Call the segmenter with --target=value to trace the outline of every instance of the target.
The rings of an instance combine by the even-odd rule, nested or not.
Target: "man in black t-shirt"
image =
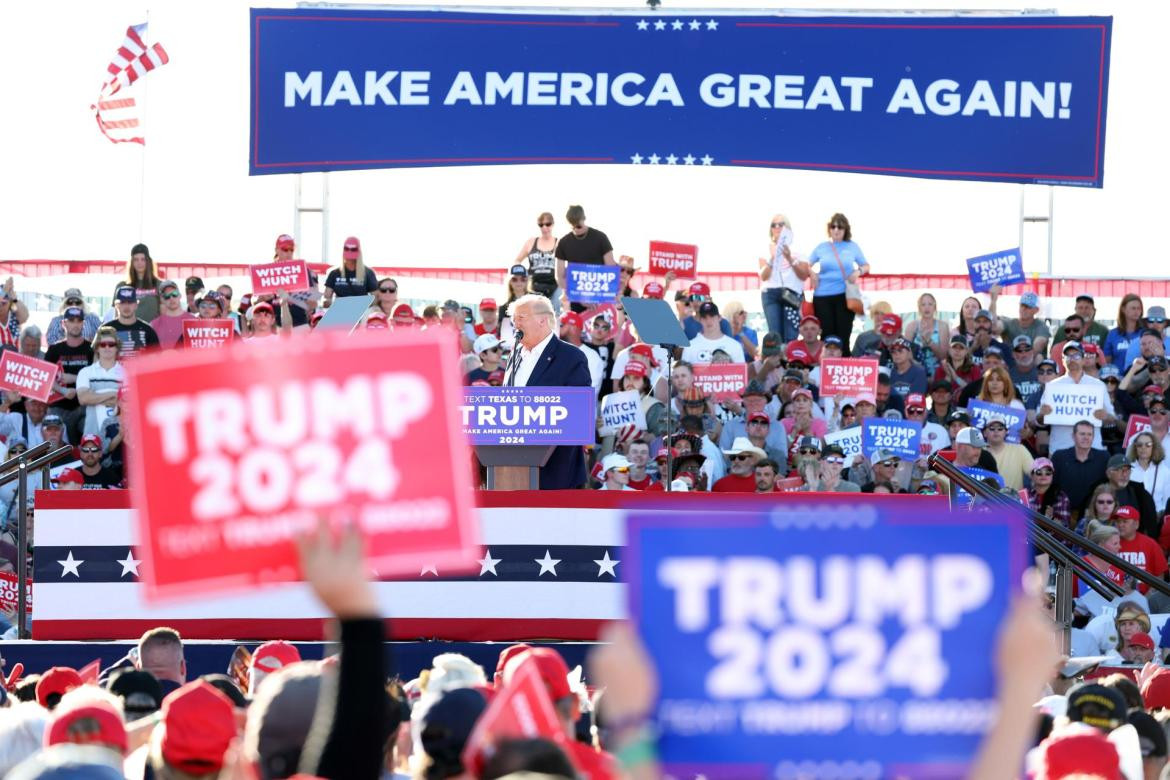
[[[109,489],[121,487],[122,475],[118,470],[101,466],[102,452],[102,440],[97,434],[88,434],[82,437],[79,449],[81,465],[79,470],[84,479],[84,489]]]
[[[130,358],[148,348],[157,348],[160,342],[156,332],[151,326],[136,316],[138,306],[136,289],[130,286],[125,285],[118,288],[115,298],[117,317],[103,325],[114,329],[121,344],[120,360]]]
[[[59,366],[59,372],[54,385],[54,395],[50,397],[51,406],[65,421],[70,440],[78,440],[84,420],[84,412],[76,399],[76,378],[81,369],[93,362],[93,346],[82,337],[85,314],[80,307],[67,307],[63,314],[62,325],[66,335],[64,339],[50,346],[44,359]]]
[[[615,265],[612,245],[606,234],[594,228],[587,226],[584,208],[578,205],[573,205],[567,210],[566,218],[571,227],[571,231],[558,241],[555,252],[556,263],[556,273],[559,289],[567,292],[566,263],[574,263],[594,265]],[[578,312],[584,311],[586,307],[582,304],[572,303],[572,310]],[[567,293],[563,291],[562,306],[570,306]]]

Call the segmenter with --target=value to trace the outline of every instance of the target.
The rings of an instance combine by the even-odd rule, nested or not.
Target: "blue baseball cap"
[[[1038,308],[1039,304],[1039,298],[1038,294],[1032,291],[1028,291],[1023,293],[1020,300],[1020,305],[1032,308]]]
[[[135,288],[127,285],[119,287],[116,292],[116,300],[119,302],[137,302],[137,294]]]

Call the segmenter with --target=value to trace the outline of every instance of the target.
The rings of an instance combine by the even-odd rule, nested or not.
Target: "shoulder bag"
[[[848,281],[848,280],[834,242],[829,242],[840,270],[845,287],[846,306],[848,310],[855,314],[864,314],[864,305],[861,295],[860,287],[857,283]]]

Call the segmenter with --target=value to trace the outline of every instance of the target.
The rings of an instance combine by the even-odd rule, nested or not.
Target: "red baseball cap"
[[[275,240],[275,249],[279,250],[288,249],[295,249],[295,239],[290,235],[286,234],[282,234]]]
[[[353,259],[357,259],[361,251],[361,246],[360,241],[357,237],[351,236],[346,238],[343,248],[343,259],[348,260]]]
[[[479,307],[480,310],[497,310],[498,306],[497,302],[491,298],[486,298],[481,300]]]
[[[261,645],[252,656],[252,666],[267,672],[273,672],[302,660],[299,651],[294,645],[282,640],[273,640]]]
[[[396,325],[414,325],[415,316],[412,307],[408,304],[404,303],[399,303],[393,310],[392,319]]]
[[[110,704],[102,700],[97,700],[83,706],[73,707],[55,716],[44,736],[44,747],[67,743],[102,746],[119,750],[124,756],[128,749],[128,741],[124,723],[121,714]],[[82,721],[91,721],[80,728]]]
[[[1039,747],[1042,757],[1042,765],[1036,777],[1046,780],[1056,780],[1070,776],[1088,776],[1110,780],[1122,780],[1119,751],[1100,730],[1090,726],[1067,729],[1048,737]]]
[[[651,281],[646,284],[643,289],[643,297],[654,299],[663,299],[665,295],[665,288],[659,283],[655,281]]]
[[[90,433],[92,434],[86,434],[82,436],[80,441],[79,446],[84,446],[87,444],[95,444],[100,448],[102,445],[102,440],[100,436]]]
[[[677,448],[669,447],[662,447],[655,456],[655,460],[665,460],[669,457],[675,459],[679,458],[680,454],[679,450]]]
[[[700,282],[693,282],[690,286],[688,291],[690,295],[695,295],[710,296],[710,288],[706,283]]]
[[[522,664],[535,663],[539,674],[546,687],[553,702],[571,695],[571,691],[568,681],[569,670],[564,660],[557,651],[544,647],[531,647],[512,657],[505,666],[504,672],[505,684],[511,679]]]
[[[84,485],[85,483],[84,477],[79,470],[71,468],[64,468],[58,475],[56,480],[58,485],[68,483]]]
[[[901,333],[902,327],[902,320],[900,316],[895,314],[888,314],[883,316],[878,325],[877,331],[883,335],[893,335]]]
[[[767,422],[771,421],[767,414],[760,412],[756,412],[748,416],[747,421],[750,422],[760,420]]]
[[[1140,632],[1131,636],[1128,642],[1129,645],[1137,646],[1152,650],[1156,648],[1152,638],[1148,633]]]
[[[1146,709],[1151,712],[1157,709],[1170,708],[1170,671],[1164,668],[1157,671],[1144,682],[1141,687],[1141,693]]]
[[[1111,519],[1140,520],[1140,514],[1136,508],[1126,505],[1116,507]]]
[[[794,341],[789,343],[785,349],[785,360],[788,362],[799,362],[805,365],[810,365],[812,362],[811,357],[807,349],[797,341]]]
[[[634,376],[642,378],[647,377],[647,368],[643,363],[631,360],[627,364],[624,370],[624,375],[629,376]]]
[[[654,355],[652,346],[644,343],[637,343],[628,348],[631,354],[640,356],[648,359],[652,367],[657,367],[659,364]]]
[[[905,409],[913,409],[926,410],[926,401],[924,396],[919,393],[911,393],[906,396],[905,405]]]
[[[266,311],[269,313],[274,315],[274,309],[272,305],[265,301],[260,301],[251,306],[250,309],[253,317],[257,312]]]
[[[164,761],[182,771],[196,775],[202,775],[217,771],[222,767],[224,754],[236,734],[235,718],[231,701],[228,697],[206,681],[198,680],[187,684],[169,694],[163,701],[161,713],[165,729],[161,742],[161,750]]]
[[[493,682],[497,688],[502,687],[504,670],[509,661],[517,655],[531,649],[530,645],[523,643],[519,643],[510,646],[501,651],[499,654]]]
[[[805,314],[801,319],[799,324],[803,325],[807,321],[811,321],[816,323],[820,328],[821,324],[819,318],[814,315],[810,314]]]
[[[48,709],[52,709],[57,705],[55,700],[51,706],[48,702],[49,697],[55,694],[59,700],[60,696],[68,691],[81,686],[85,683],[77,671],[69,667],[57,666],[49,669],[42,675],[35,688],[37,702]]]
[[[1082,344],[1082,351],[1084,355],[1100,355],[1102,350],[1095,344],[1086,342]]]
[[[559,321],[561,325],[569,324],[579,330],[583,330],[584,326],[583,320],[580,314],[572,311],[565,311],[561,316]]]

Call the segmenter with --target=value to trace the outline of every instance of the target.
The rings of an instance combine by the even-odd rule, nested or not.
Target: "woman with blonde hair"
[[[979,400],[1021,410],[1025,409],[1024,405],[1017,397],[1013,383],[1007,370],[999,366],[995,366],[986,370],[982,375],[982,384],[978,396]]]
[[[1155,510],[1162,515],[1170,497],[1170,467],[1167,474],[1161,474],[1161,466],[1165,458],[1165,453],[1157,437],[1146,431],[1134,436],[1125,455],[1132,465],[1131,479],[1141,482],[1153,498]]]
[[[1120,532],[1116,527],[1105,522],[1097,520],[1090,520],[1086,528],[1086,538],[1097,545],[1116,555],[1120,554],[1121,544]],[[1093,553],[1089,553],[1083,557],[1084,561],[1111,581],[1119,586],[1124,586],[1126,582],[1126,575],[1121,570]],[[1088,590],[1088,586],[1076,581],[1073,593],[1079,595]]]
[[[853,355],[858,356],[863,356],[872,350],[876,353],[880,339],[880,335],[877,331],[878,326],[885,315],[892,314],[892,305],[888,302],[883,300],[872,303],[869,309],[873,327],[860,333],[854,341]]]
[[[782,214],[775,214],[770,221],[768,253],[766,257],[758,257],[761,301],[769,332],[779,333],[785,343],[796,338],[804,300],[804,282],[809,276],[809,267],[807,261],[792,250],[793,232],[788,218]]]
[[[923,292],[917,300],[918,318],[906,324],[904,331],[905,338],[922,348],[923,365],[928,377],[932,376],[942,360],[946,359],[950,338],[950,322],[936,319],[938,307],[936,298],[930,292]]]
[[[374,293],[378,287],[378,281],[375,272],[364,265],[360,240],[352,236],[346,239],[343,246],[342,263],[329,271],[325,282],[324,307],[330,307],[334,297],[344,297],[363,296]]]
[[[1106,523],[1110,521],[1118,505],[1110,483],[1104,483],[1097,486],[1093,491],[1084,509],[1076,530],[1077,534],[1087,538],[1089,524],[1094,521]]]

